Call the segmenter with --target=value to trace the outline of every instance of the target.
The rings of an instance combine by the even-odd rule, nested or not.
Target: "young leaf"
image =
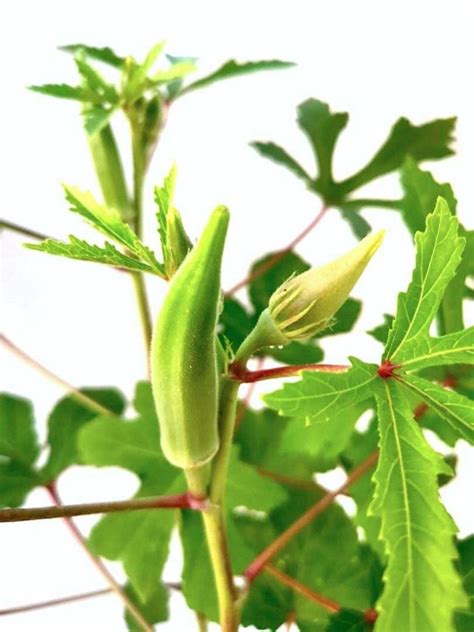
[[[28,400],[12,395],[4,393],[0,395],[0,507],[16,507],[23,503],[27,495],[33,488],[41,483],[41,478],[34,469],[34,465],[39,454],[40,449],[35,430],[32,406]]]
[[[99,105],[85,108],[83,112],[84,126],[86,131],[89,136],[92,136],[100,131],[108,124],[111,117],[115,110],[112,108],[107,109]]]
[[[110,47],[94,47],[83,44],[73,44],[71,45],[66,45],[59,47],[59,50],[76,55],[78,53],[84,53],[89,57],[97,60],[116,68],[122,68],[126,58],[118,56]]]
[[[263,397],[266,403],[283,415],[304,418],[309,423],[321,421],[330,417],[336,405],[339,413],[366,399],[371,396],[371,390],[377,378],[376,368],[365,364],[354,358],[351,358],[352,366],[346,373],[331,373],[303,371],[301,381],[284,384],[281,389]]]
[[[72,396],[67,396],[57,403],[48,418],[48,429],[47,442],[50,449],[48,460],[40,472],[46,481],[54,481],[67,467],[80,462],[77,445],[78,432],[89,422],[98,415],[78,402]],[[95,389],[81,389],[81,392],[111,411],[111,414],[119,415],[124,411],[125,402],[121,393],[114,389]]]
[[[62,256],[73,259],[111,265],[120,269],[153,273],[163,277],[163,273],[158,273],[149,265],[119,251],[112,244],[105,242],[103,247],[90,244],[71,235],[69,243],[59,241],[52,239],[48,239],[38,244],[26,244],[27,248],[54,255]]]
[[[102,102],[106,102],[112,104],[117,104],[119,100],[119,97],[117,92],[113,85],[109,84],[86,60],[83,54],[78,54],[75,58],[77,68],[87,88],[97,95],[98,99]]]
[[[406,293],[398,295],[397,314],[392,325],[383,357],[394,363],[403,363],[407,356],[411,359],[410,348],[420,340],[428,336],[428,330],[440,304],[445,288],[453,276],[460,261],[465,242],[462,238],[458,237],[458,222],[451,214],[445,200],[439,198],[434,211],[427,219],[425,232],[416,234],[416,243],[417,247],[416,264],[411,283]]]
[[[92,94],[84,88],[79,86],[72,86],[65,84],[46,84],[39,86],[30,86],[29,90],[42,94],[55,97],[85,102],[90,102]]]
[[[434,411],[448,424],[452,432],[456,437],[463,439],[474,445],[474,407],[472,401],[454,391],[449,390],[415,375],[410,374],[402,378],[402,384],[415,393]]]
[[[240,63],[233,60],[229,60],[211,74],[196,81],[185,87],[177,96],[181,96],[197,89],[199,89],[218,81],[242,75],[265,70],[281,69],[294,66],[293,62],[287,62],[276,60]]]
[[[388,564],[384,576],[385,588],[378,605],[379,617],[376,624],[379,632],[392,632],[400,629],[406,632],[453,631],[453,610],[465,607],[466,599],[453,563],[456,553],[453,541],[455,526],[439,500],[437,477],[445,468],[442,459],[426,443],[400,390],[400,386],[393,380],[385,380],[376,391],[380,434],[380,457],[375,475],[376,491],[370,510],[381,518],[381,534],[388,557]]]

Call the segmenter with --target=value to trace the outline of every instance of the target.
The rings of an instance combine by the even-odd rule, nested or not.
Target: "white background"
[[[233,213],[223,276],[225,288],[240,280],[250,262],[265,251],[282,247],[313,218],[320,204],[293,175],[258,156],[247,144],[252,140],[274,140],[289,150],[311,171],[313,166],[309,145],[295,124],[295,106],[311,96],[327,101],[335,111],[350,111],[350,124],[340,140],[335,163],[336,176],[342,178],[365,163],[386,136],[395,119],[404,114],[417,124],[438,117],[459,115],[455,158],[428,165],[439,179],[452,182],[459,200],[459,216],[472,227],[474,136],[473,104],[471,98],[472,23],[467,2],[245,2],[102,2],[15,1],[2,9],[2,32],[2,216],[61,239],[70,233],[91,237],[91,231],[66,209],[60,181],[97,190],[76,105],[27,92],[25,85],[75,80],[73,60],[55,49],[56,45],[78,42],[111,46],[120,54],[132,54],[140,59],[155,42],[166,38],[171,54],[198,56],[203,74],[233,56],[241,60],[279,58],[298,62],[297,69],[260,74],[215,85],[180,100],[173,108],[147,183],[146,233],[149,244],[157,247],[151,192],[175,160],[178,165],[177,205],[192,236],[197,236],[211,208],[225,202]],[[58,259],[22,249],[23,238],[7,233],[2,236],[2,326],[4,333],[36,359],[74,385],[117,385],[130,397],[135,382],[144,376],[144,356],[129,279],[96,265]],[[70,537],[61,521],[6,525],[0,528],[0,608],[101,588],[102,580]],[[345,362],[349,353],[377,362],[381,347],[363,332],[379,323],[384,312],[393,313],[397,292],[407,286],[413,263],[413,251],[408,233],[394,212],[373,210],[363,213],[375,228],[387,228],[385,244],[355,291],[366,303],[355,332],[326,344],[327,362]],[[10,632],[37,630],[123,630],[121,606],[112,596],[2,619],[1,629]],[[136,478],[121,470],[72,469],[61,479],[60,490],[67,503],[125,497],[136,489]],[[9,354],[2,352],[2,389],[32,398],[42,433],[48,411],[63,392]],[[298,250],[315,265],[339,254],[355,242],[349,230],[334,210]],[[460,445],[459,479],[443,490],[443,497],[464,535],[472,531],[474,518],[467,508],[468,481],[473,472],[467,461],[467,447]],[[177,597],[173,597],[172,620],[159,629],[190,630],[195,623]],[[376,197],[398,195],[397,177],[390,177],[370,187]],[[148,283],[154,313],[163,295],[164,284],[153,280]],[[28,500],[30,506],[47,504],[46,494],[38,490]],[[166,571],[169,578],[178,578],[177,556]],[[95,519],[77,521],[86,531]],[[120,565],[110,565],[119,578]]]

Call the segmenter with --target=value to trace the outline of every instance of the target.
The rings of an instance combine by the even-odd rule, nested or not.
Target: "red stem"
[[[378,449],[351,472],[344,483],[336,490],[327,494],[316,503],[287,529],[283,532],[262,552],[258,555],[248,567],[244,573],[246,580],[250,584],[272,558],[278,553],[303,529],[307,526],[321,513],[331,504],[338,495],[346,491],[347,488],[369,470],[376,462],[378,458]]]
[[[241,365],[237,364],[231,364],[229,368],[233,379],[243,383],[251,383],[275,378],[290,377],[298,374],[302,371],[314,371],[319,372],[342,373],[346,372],[351,368],[347,365],[325,364],[312,364],[286,365],[270,369],[265,369],[253,371],[249,371]]]
[[[299,244],[319,223],[323,218],[329,209],[327,206],[323,206],[317,215],[293,240],[282,249],[276,252],[273,256],[260,266],[253,272],[224,293],[225,297],[229,297],[252,281],[259,277],[281,260],[285,255]]]

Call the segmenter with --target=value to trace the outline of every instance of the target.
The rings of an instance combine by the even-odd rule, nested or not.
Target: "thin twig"
[[[153,628],[147,621],[140,611],[116,581],[103,562],[90,551],[83,535],[71,518],[65,516],[64,521],[75,539],[107,583],[112,591],[118,596],[126,608],[137,622],[140,628],[146,632],[153,632]],[[58,507],[62,506],[62,502],[54,483],[46,487],[51,499]]]
[[[51,607],[53,606],[62,605],[98,596],[109,594],[112,592],[111,587],[70,596],[63,597],[35,603],[0,610],[0,616],[3,616],[15,614]]]
[[[329,209],[325,204],[314,219],[288,244],[282,249],[278,251],[269,259],[250,274],[224,293],[226,297],[230,297],[240,289],[265,273],[280,261],[285,255],[296,247],[319,223],[323,218]]]
[[[106,513],[162,508],[173,508],[201,510],[206,508],[206,502],[201,499],[194,498],[190,493],[186,492],[178,495],[141,498],[134,498],[126,500],[68,505],[58,505],[50,507],[5,509],[0,510],[0,522],[15,522],[59,518]]]
[[[337,602],[321,594],[314,591],[297,580],[289,576],[270,564],[266,564],[263,569],[267,573],[271,575],[281,583],[288,586],[301,595],[317,604],[322,606],[332,613],[336,613],[340,611],[341,605]]]
[[[345,491],[353,483],[374,466],[378,458],[378,450],[376,450],[364,461],[351,472],[344,483],[340,487],[333,491],[328,493],[283,532],[263,551],[258,555],[248,567],[244,574],[249,585],[262,570],[265,565],[278,553],[303,529],[307,526],[334,501],[337,496]]]
[[[49,236],[26,227],[21,226],[11,222],[4,220],[0,220],[0,230],[4,229],[21,234],[27,237],[42,241],[44,240],[51,239]]]
[[[312,364],[286,365],[269,369],[249,371],[236,363],[229,367],[232,378],[242,383],[251,383],[265,380],[285,377],[289,377],[297,375],[303,371],[308,371],[338,373],[346,373],[351,367],[347,365],[327,364]]]
[[[21,359],[31,367],[67,392],[74,399],[92,411],[100,415],[111,416],[116,414],[111,411],[80,391],[76,388],[45,367],[26,353],[5,336],[0,333],[0,340],[8,350]]]

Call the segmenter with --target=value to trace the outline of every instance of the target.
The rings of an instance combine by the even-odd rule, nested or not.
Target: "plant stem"
[[[347,372],[351,367],[347,365],[323,364],[307,364],[282,366],[274,368],[261,370],[249,371],[244,368],[240,365],[236,363],[230,366],[232,377],[242,383],[251,383],[265,380],[292,376],[297,375],[303,371],[309,371],[339,373]]]
[[[272,565],[266,564],[263,570],[275,578],[281,583],[291,588],[296,592],[302,595],[309,600],[322,606],[332,613],[336,613],[340,611],[341,605],[337,602],[321,594],[314,591],[300,582],[284,573]]]
[[[116,501],[67,505],[58,505],[53,507],[0,509],[0,522],[15,522],[68,517],[127,511],[162,508],[175,508],[200,510],[206,508],[206,503],[201,500],[195,498],[189,492],[179,495],[142,498],[134,498],[122,501]]]
[[[221,506],[214,506],[202,513],[204,525],[217,591],[219,606],[220,624],[222,632],[236,632],[238,629],[238,610],[236,602],[237,596],[233,581],[232,571],[230,565],[230,557],[225,529],[223,512]]]
[[[22,613],[54,606],[66,604],[81,600],[104,595],[109,594],[113,591],[109,588],[105,588],[97,590],[70,596],[63,597],[35,603],[0,610],[0,616],[3,616]]]
[[[99,415],[110,416],[116,416],[114,413],[91,398],[83,393],[73,386],[49,370],[18,347],[4,335],[0,333],[0,340],[11,352],[48,379],[68,392],[69,396],[85,407]]]
[[[374,466],[378,458],[378,450],[376,450],[365,460],[351,472],[344,483],[334,491],[330,492],[318,501],[298,519],[284,531],[261,553],[255,558],[253,562],[249,565],[244,574],[249,584],[251,583],[269,561],[278,553],[303,529],[307,526],[321,513],[331,504],[338,495],[346,491],[348,487]]]
[[[143,274],[140,272],[133,272],[131,274],[135,292],[140,321],[143,334],[143,338],[145,345],[148,368],[149,366],[149,350],[151,342],[152,332],[151,316],[146,292],[146,288]]]
[[[198,632],[208,632],[208,621],[205,615],[199,612],[195,612],[198,626]]]
[[[313,220],[288,244],[282,249],[276,252],[273,256],[260,266],[252,273],[233,286],[233,287],[224,293],[226,297],[230,297],[240,289],[265,273],[280,261],[285,255],[296,247],[320,222],[326,214],[330,207],[324,205]]]
[[[12,231],[37,240],[43,241],[51,238],[49,236],[31,229],[10,222],[5,220],[0,220],[0,230],[5,229]]]
[[[84,551],[90,560],[108,584],[112,591],[119,597],[126,608],[137,623],[140,628],[146,632],[153,632],[153,628],[146,620],[140,611],[123,590],[103,563],[99,558],[92,554],[88,547],[84,537],[72,519],[66,516],[64,520],[67,526],[78,543]],[[59,507],[62,505],[60,497],[54,484],[50,484],[46,489],[55,505]]]
[[[209,490],[210,507],[202,512],[204,527],[214,575],[219,605],[220,624],[222,632],[237,632],[239,623],[239,609],[237,603],[237,593],[234,585],[224,519],[223,502],[228,465],[234,429],[238,391],[240,384],[224,376],[222,380],[219,401],[219,425],[220,447],[212,463],[212,469]],[[189,488],[193,495],[198,497],[206,491],[207,471],[186,470]]]

